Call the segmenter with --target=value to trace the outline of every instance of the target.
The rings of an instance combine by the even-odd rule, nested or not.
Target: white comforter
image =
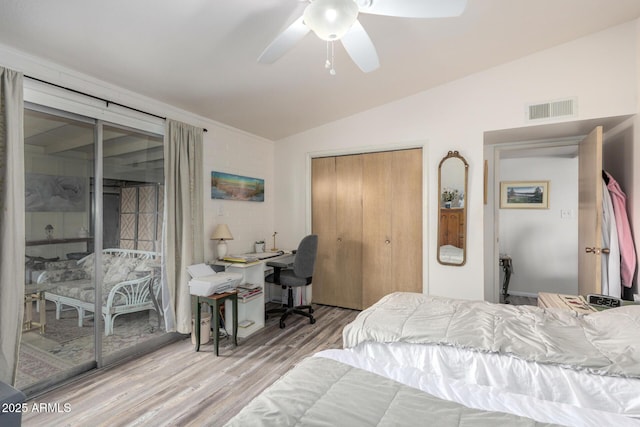
[[[593,427],[611,426],[628,427],[640,425],[640,420],[618,413],[614,410],[601,409],[555,401],[512,390],[507,386],[492,382],[501,376],[488,381],[474,381],[449,372],[439,372],[440,367],[436,366],[426,369],[400,363],[396,358],[388,358],[383,345],[373,344],[373,348],[362,351],[362,345],[354,349],[336,350],[327,350],[316,353],[315,357],[329,358],[385,377],[414,388],[419,389],[435,397],[460,404],[474,409],[511,414],[528,418],[541,423],[552,423],[566,426]],[[537,386],[522,378],[522,388]],[[472,376],[475,365],[463,371]],[[555,380],[562,383],[562,376]],[[489,369],[489,375],[496,371]],[[416,361],[425,361],[419,357]],[[454,352],[458,349],[448,348]],[[402,347],[407,344],[397,344]],[[397,348],[393,351],[403,351]]]
[[[446,345],[469,349],[480,352],[514,356],[527,361],[564,366],[597,374],[640,378],[640,306],[628,306],[579,317],[567,310],[546,310],[530,306],[516,306],[434,297],[413,293],[393,293],[384,297],[377,303],[360,313],[354,321],[343,329],[343,344],[345,348],[354,347],[363,342],[399,342]]]

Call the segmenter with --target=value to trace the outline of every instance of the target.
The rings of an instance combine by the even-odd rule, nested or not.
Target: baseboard
[[[525,292],[519,291],[514,291],[510,290],[508,291],[509,295],[526,297],[535,298],[539,297],[538,296],[538,293]]]

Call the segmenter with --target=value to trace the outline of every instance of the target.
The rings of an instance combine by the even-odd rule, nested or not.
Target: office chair
[[[308,286],[312,282],[312,278],[317,251],[318,239],[318,235],[308,235],[302,239],[295,254],[295,257],[292,268],[285,264],[275,261],[267,262],[267,265],[274,267],[274,273],[267,276],[264,281],[280,285],[284,289],[288,289],[288,303],[286,307],[268,310],[265,314],[266,319],[270,313],[282,313],[279,323],[281,329],[285,327],[285,320],[291,313],[302,315],[310,319],[310,324],[314,324],[315,320],[312,314],[314,311],[311,305],[294,306],[293,297],[293,288],[296,287]]]

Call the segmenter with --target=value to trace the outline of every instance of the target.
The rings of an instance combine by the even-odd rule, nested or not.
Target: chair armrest
[[[150,296],[149,282],[153,279],[149,274],[142,277],[128,280],[116,283],[104,283],[104,291],[108,292],[106,305],[109,310],[114,304],[121,305],[140,305],[150,301],[151,301]]]
[[[289,269],[293,267],[294,257],[290,255],[289,257],[278,259],[280,260],[267,261],[266,265],[274,268],[274,273],[266,278],[265,280],[272,283],[280,285],[280,274],[283,269]]]
[[[267,266],[283,268],[288,268],[293,266],[294,259],[293,255],[279,260],[268,261],[266,264]]]

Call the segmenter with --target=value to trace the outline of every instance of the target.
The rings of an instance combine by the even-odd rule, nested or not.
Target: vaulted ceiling
[[[270,65],[257,63],[256,59],[273,38],[300,14],[305,3],[298,0],[139,0],[60,0],[1,0],[0,5],[0,43],[96,78],[242,130],[270,139],[275,140],[420,92],[441,84],[640,17],[640,0],[468,0],[465,12],[457,18],[412,19],[364,15],[358,17],[376,47],[380,60],[380,69],[366,74],[357,68],[340,45],[336,45],[335,60],[336,75],[330,75],[325,68],[326,44],[310,33],[279,60]]]

